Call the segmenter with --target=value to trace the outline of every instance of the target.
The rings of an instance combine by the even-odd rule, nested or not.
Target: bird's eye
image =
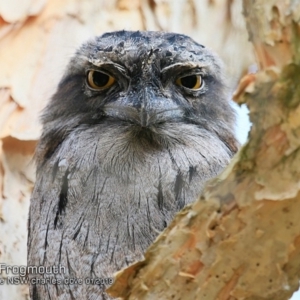
[[[184,87],[188,89],[195,90],[197,90],[201,88],[203,84],[203,81],[201,75],[189,75],[191,76],[186,76],[177,78],[176,83],[178,85]]]
[[[115,78],[105,73],[99,71],[91,70],[90,70],[87,75],[87,82],[90,87],[94,89],[103,90],[108,88],[112,86],[115,82]]]

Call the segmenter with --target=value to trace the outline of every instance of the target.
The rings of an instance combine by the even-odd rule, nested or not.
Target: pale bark
[[[47,0],[0,0],[0,171],[0,263],[11,265],[26,265],[27,218],[30,194],[35,180],[34,167],[32,160],[35,146],[40,134],[40,125],[38,119],[41,110],[53,93],[65,66],[77,47],[84,41],[89,38],[107,31],[126,29],[160,30],[181,32],[190,35],[198,41],[212,48],[219,53],[227,64],[228,77],[233,84],[253,61],[246,33],[239,0],[182,0],[178,1],[148,0],[118,0],[111,1],[101,0]],[[25,299],[28,295],[27,286],[21,285],[1,285],[0,290],[0,299]],[[8,275],[2,272],[0,279]]]
[[[179,213],[173,222],[157,239],[145,254],[145,260],[137,263],[117,274],[115,283],[110,289],[110,294],[127,299],[205,299],[209,300],[242,299],[268,299],[277,300],[289,299],[299,285],[300,271],[300,223],[299,219],[300,203],[300,76],[300,1],[270,0],[244,0],[244,11],[250,36],[254,46],[261,69],[259,73],[245,77],[237,93],[238,101],[248,103],[253,124],[249,142],[241,149],[227,169],[217,178],[209,182],[199,200]]]

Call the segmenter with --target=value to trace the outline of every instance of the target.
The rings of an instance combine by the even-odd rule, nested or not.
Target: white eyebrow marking
[[[162,75],[163,74],[168,71],[174,68],[179,67],[188,67],[192,69],[193,68],[205,68],[209,65],[198,62],[192,62],[184,63],[180,62],[164,67],[161,71]]]

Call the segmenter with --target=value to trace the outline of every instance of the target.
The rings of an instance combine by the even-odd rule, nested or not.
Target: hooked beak
[[[144,128],[148,128],[153,126],[167,122],[177,122],[183,118],[184,113],[182,108],[170,98],[155,95],[152,89],[148,88],[143,88],[137,95],[105,104],[103,110],[105,116],[117,119],[138,125]]]

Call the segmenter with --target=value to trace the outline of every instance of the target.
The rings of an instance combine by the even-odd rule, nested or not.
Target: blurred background
[[[242,0],[72,0],[0,0],[0,262],[9,265],[26,265],[27,219],[30,195],[35,179],[34,165],[32,158],[41,128],[39,122],[40,112],[54,92],[57,84],[68,61],[80,44],[90,38],[108,31],[121,30],[155,30],[170,31],[187,34],[213,50],[220,55],[224,62],[228,84],[233,94],[241,77],[249,72],[255,72],[257,68],[252,46],[249,42],[242,10]],[[237,111],[237,120],[236,133],[242,144],[246,141],[250,125],[247,108],[233,104]],[[19,300],[28,299],[27,285],[0,285],[0,300],[13,299]],[[295,293],[293,300],[300,299]],[[0,279],[7,275],[2,272]]]

